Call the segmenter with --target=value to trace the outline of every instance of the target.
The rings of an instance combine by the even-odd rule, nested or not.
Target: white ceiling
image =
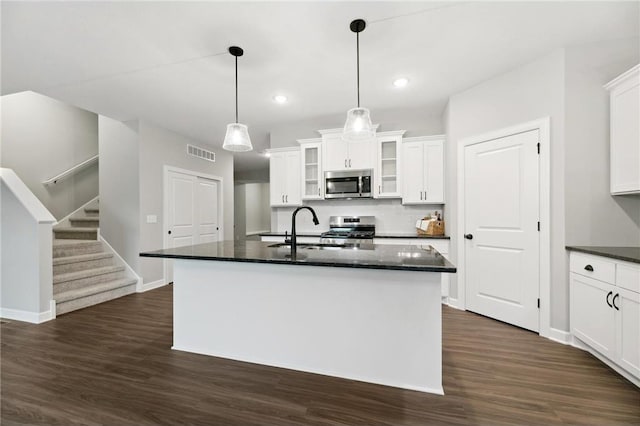
[[[444,103],[450,95],[563,46],[639,36],[639,2],[623,2],[339,2],[1,2],[2,95],[30,89],[74,105],[124,121],[138,119],[150,121],[214,146],[221,146],[226,124],[234,120],[234,61],[227,51],[228,45],[240,45],[246,52],[239,60],[239,121],[249,125],[255,152],[235,154],[236,170],[249,170],[267,165],[258,152],[269,146],[268,131],[276,125],[344,112],[355,105],[355,35],[348,30],[351,19],[364,18],[369,25],[361,35],[361,97],[363,106],[370,107],[375,121],[375,110],[409,108]],[[401,91],[390,85],[394,77],[401,75],[410,78],[410,85]],[[276,105],[271,98],[278,92],[290,97],[286,105]]]

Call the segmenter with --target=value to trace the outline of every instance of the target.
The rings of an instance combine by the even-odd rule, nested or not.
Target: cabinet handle
[[[420,200],[424,199],[423,198],[423,194],[422,196],[423,192],[424,191],[420,191]]]
[[[288,203],[288,195],[285,195],[285,202]]]
[[[427,198],[427,191],[424,191],[424,199],[426,202]]]
[[[613,298],[612,303],[613,301],[613,307],[617,310],[619,311],[619,307],[616,304],[616,300],[619,296],[619,293],[617,293]]]
[[[381,192],[381,185],[379,185],[379,195]]]
[[[351,166],[351,159],[348,160],[349,166],[350,168]]]
[[[347,168],[347,159],[345,159],[344,162],[344,167]]]
[[[320,193],[320,187],[318,187],[318,196],[322,195]]]
[[[285,197],[286,196],[282,195],[282,203],[286,202],[285,201]]]
[[[606,297],[606,301],[609,307],[613,307],[613,306],[610,301],[609,299],[613,293],[611,290],[607,295]]]
[[[592,266],[592,265],[589,264],[585,266],[584,269],[588,271],[593,272],[594,270]]]

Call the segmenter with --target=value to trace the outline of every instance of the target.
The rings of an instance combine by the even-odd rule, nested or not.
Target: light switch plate
[[[155,215],[147,215],[146,220],[146,222],[150,224],[155,223],[157,223],[157,216]]]

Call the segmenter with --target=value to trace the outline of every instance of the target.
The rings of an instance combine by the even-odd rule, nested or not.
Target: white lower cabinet
[[[572,252],[570,262],[570,318],[572,335],[635,377],[640,379],[640,293],[624,288],[628,284],[620,279],[626,276],[615,271],[640,271],[640,265],[601,257]]]

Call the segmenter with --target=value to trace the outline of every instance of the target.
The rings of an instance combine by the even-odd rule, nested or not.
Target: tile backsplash
[[[443,213],[444,205],[440,204],[409,206],[402,205],[400,199],[370,199],[368,200],[338,200],[308,201],[304,203],[314,209],[320,222],[319,226],[314,226],[310,212],[303,210],[297,214],[296,228],[298,232],[312,232],[317,233],[327,231],[329,227],[329,216],[343,215],[376,216],[376,233],[410,233],[415,232],[415,224],[417,220],[436,211]],[[272,220],[271,225],[272,232],[280,232],[291,231],[291,215],[296,207],[280,207],[271,209]]]

